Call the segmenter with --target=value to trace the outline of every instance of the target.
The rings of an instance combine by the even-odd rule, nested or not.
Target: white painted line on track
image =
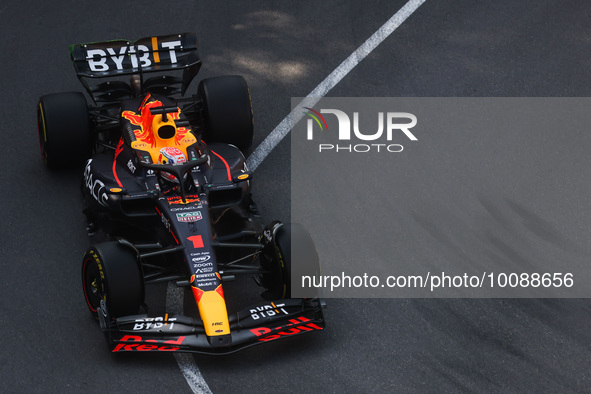
[[[180,369],[193,393],[198,394],[210,394],[212,393],[206,382],[201,374],[192,354],[188,353],[175,353],[175,358]]]
[[[339,82],[358,64],[393,32],[427,0],[410,0],[346,59],[329,75],[293,110],[289,113],[252,153],[247,160],[247,164],[249,169],[254,171],[274,148],[289,132],[291,128],[290,125],[297,123],[304,115],[304,107],[312,107],[334,87]]]
[[[312,107],[323,97],[358,64],[393,32],[427,0],[409,0],[406,4],[346,59],[329,75],[293,110],[284,118],[247,159],[248,168],[254,171],[282,139],[289,133],[291,124],[299,121],[304,115],[303,107]],[[174,355],[179,367],[191,389],[195,393],[212,393],[197,366],[192,355],[179,353]],[[170,282],[167,289],[166,304],[171,313],[183,314],[183,298],[184,292]]]
[[[198,367],[195,362],[192,354],[180,353],[174,353],[174,356],[179,367],[193,393],[198,394],[210,394],[212,393],[204,379]],[[166,310],[172,314],[182,314],[183,312],[184,289],[178,287],[170,281],[168,284],[166,295]]]

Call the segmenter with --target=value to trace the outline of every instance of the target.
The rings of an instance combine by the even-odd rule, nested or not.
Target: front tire
[[[259,283],[267,290],[261,295],[267,300],[292,298],[292,276],[296,278],[303,276],[314,276],[320,274],[319,259],[316,247],[310,235],[303,225],[295,223],[287,224],[276,223],[272,227],[268,226],[262,238],[267,237],[266,244],[261,257],[261,268],[266,272],[260,276]],[[315,298],[318,297],[314,288],[304,296],[298,298]]]
[[[110,317],[118,317],[136,314],[144,301],[144,287],[143,278],[139,267],[137,254],[131,249],[116,242],[108,242],[91,246],[84,255],[82,270],[82,278],[85,300],[90,311],[96,318],[100,312],[106,315],[107,311]]]

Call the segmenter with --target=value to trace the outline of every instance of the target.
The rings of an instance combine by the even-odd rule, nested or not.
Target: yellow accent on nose
[[[230,329],[225,301],[221,295],[216,291],[212,290],[203,293],[198,303],[199,312],[205,328],[206,335],[213,336],[225,335],[230,334]]]

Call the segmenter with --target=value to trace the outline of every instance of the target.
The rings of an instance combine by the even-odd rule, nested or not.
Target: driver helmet
[[[181,150],[175,147],[163,147],[160,151],[158,162],[160,164],[177,164],[184,163],[187,161],[186,157]],[[165,179],[171,182],[179,184],[179,180],[173,175],[165,171],[161,171],[161,176]]]

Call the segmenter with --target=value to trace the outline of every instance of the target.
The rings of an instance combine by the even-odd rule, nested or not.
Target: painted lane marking
[[[182,353],[173,353],[179,368],[192,391],[196,394],[210,394],[212,393],[204,379],[198,367],[195,362],[192,354]],[[172,314],[183,314],[184,289],[178,287],[170,281],[168,284],[166,295],[166,310]]]
[[[330,74],[291,112],[284,118],[247,159],[248,168],[254,171],[282,139],[289,133],[291,124],[300,120],[304,115],[304,107],[312,107],[338,83],[358,64],[393,32],[427,0],[409,0],[406,4],[346,59]],[[212,393],[200,372],[191,354],[175,353],[174,355],[178,365],[192,391],[196,393]],[[166,305],[171,308],[170,311],[174,313],[183,314],[183,290],[170,283],[167,288]]]
[[[200,372],[195,362],[192,354],[188,353],[175,353],[174,355],[178,365],[186,380],[193,393],[198,394],[211,394],[211,391]]]
[[[345,60],[312,91],[294,110],[290,112],[251,154],[247,160],[247,165],[249,169],[254,171],[267,156],[290,131],[290,125],[298,122],[305,115],[304,111],[305,107],[312,107],[346,76],[350,71],[366,57],[391,34],[427,0],[409,0],[408,2]]]

